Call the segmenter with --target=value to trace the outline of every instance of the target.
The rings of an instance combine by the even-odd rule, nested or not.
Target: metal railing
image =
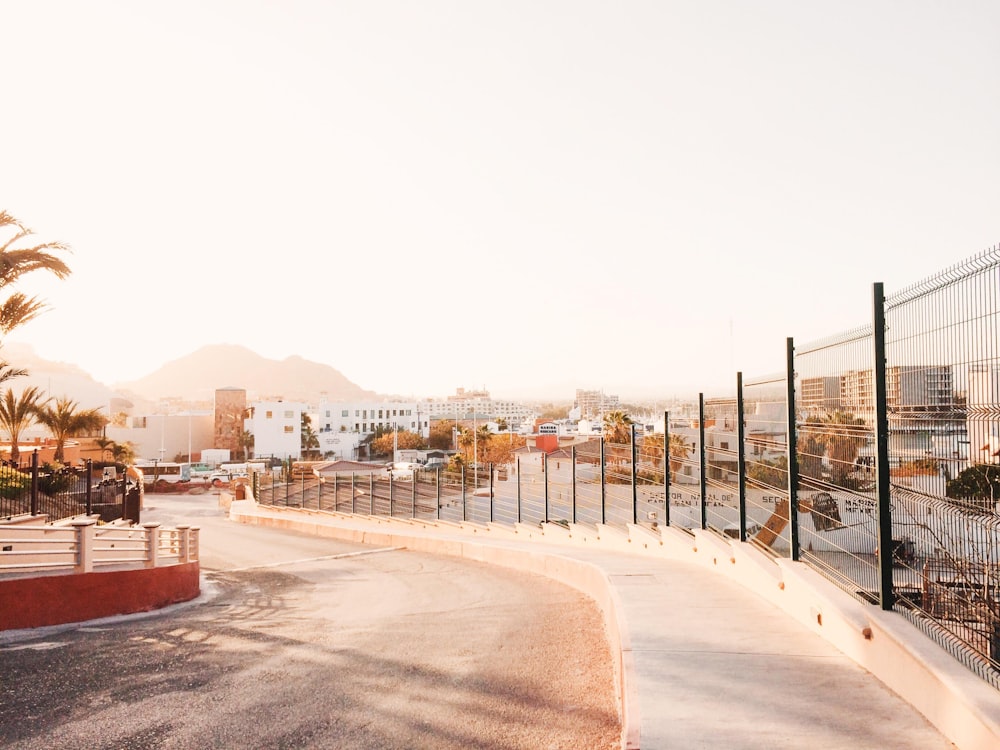
[[[95,517],[80,517],[60,525],[38,525],[34,524],[0,525],[0,573],[9,574],[46,573],[63,570],[67,572],[87,573],[103,569],[131,569],[192,562],[199,560],[199,529],[184,525],[173,528],[161,528],[160,523],[148,523],[137,526],[126,523],[99,524]]]
[[[45,516],[49,523],[79,515],[97,515],[105,522],[125,517],[126,481],[100,481],[92,477],[92,461],[88,460],[82,470],[60,469],[56,470],[38,465],[38,453],[32,453],[31,462],[22,468],[0,463],[0,522],[23,516]]]

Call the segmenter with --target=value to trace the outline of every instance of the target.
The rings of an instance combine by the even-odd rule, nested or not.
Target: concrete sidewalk
[[[986,750],[1000,747],[1000,694],[947,655],[898,615],[858,603],[800,564],[772,560],[745,544],[727,542],[707,533],[672,529],[487,525],[383,518],[257,506],[253,501],[233,501],[229,516],[238,522],[283,527],[318,535],[458,556],[549,576],[591,595],[603,612],[615,663],[623,724],[622,747],[655,750],[662,748],[881,748]]]

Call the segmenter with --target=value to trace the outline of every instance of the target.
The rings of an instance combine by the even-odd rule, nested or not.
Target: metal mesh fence
[[[733,539],[744,539],[768,554],[801,560],[859,599],[901,612],[990,683],[1000,688],[1000,544],[998,540],[1000,484],[1000,247],[882,301],[880,284],[875,284],[873,324],[797,348],[788,339],[785,373],[738,381],[736,397],[699,398],[696,414],[691,408],[663,416],[663,430],[607,431],[618,439],[589,438],[567,450],[525,450],[509,466],[416,473],[400,481],[382,473],[342,480],[327,501],[323,487],[284,485],[260,496],[261,501],[321,508],[329,501],[334,510],[484,523],[666,525],[689,531],[705,529]]]
[[[746,482],[746,519],[748,540],[766,552],[778,556],[789,556],[791,548],[790,513],[787,428],[787,402],[786,379],[784,374],[744,381],[743,393],[744,405]]]
[[[798,524],[801,559],[816,568],[846,590],[867,601],[878,601],[879,571],[876,558],[878,539],[877,518],[875,432],[875,405],[873,375],[874,342],[871,326],[800,348],[795,351],[798,494]]]
[[[1000,334],[1000,248],[995,248],[885,299],[887,416],[891,437],[889,451],[892,522],[899,609],[909,614],[968,665],[1000,686],[1000,581],[997,502],[1000,497]]]
[[[739,492],[739,447],[737,398],[718,398],[706,400],[704,409],[706,430],[705,434],[706,450],[705,482],[706,486],[705,509],[706,527],[730,538],[740,539]]]

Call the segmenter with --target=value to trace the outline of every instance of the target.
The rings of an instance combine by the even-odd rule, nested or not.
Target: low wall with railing
[[[0,525],[0,631],[54,625],[151,610],[197,597],[200,592],[198,528],[188,526],[162,528],[157,522],[136,526],[125,523],[100,525],[94,517],[78,517],[57,525],[26,524]]]

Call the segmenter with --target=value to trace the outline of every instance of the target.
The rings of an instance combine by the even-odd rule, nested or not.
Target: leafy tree
[[[503,417],[498,417],[496,420],[497,428],[499,432],[506,432],[509,428],[508,421]]]
[[[757,486],[778,489],[783,489],[787,487],[788,477],[788,462],[786,456],[781,456],[771,461],[761,461],[747,462],[747,479]]]
[[[797,438],[797,456],[799,475],[804,478],[822,479],[823,471],[823,458],[827,449],[827,442],[817,433],[810,430],[802,430]]]
[[[394,446],[404,450],[418,450],[426,448],[426,443],[418,433],[406,430],[400,430],[394,434],[391,430],[372,440],[371,448],[374,455],[393,455]]]
[[[485,449],[480,452],[484,463],[498,465],[509,465],[514,463],[514,451],[526,444],[526,437],[509,433],[501,439],[496,439],[495,435],[489,440]]]
[[[19,281],[25,274],[40,270],[52,273],[59,279],[65,279],[70,273],[70,268],[54,253],[69,251],[69,247],[61,242],[50,242],[26,246],[22,243],[33,235],[33,231],[25,227],[6,211],[0,210],[0,230],[13,230],[13,234],[0,247],[0,290],[6,291]],[[5,334],[37,317],[45,308],[44,302],[36,297],[29,297],[19,292],[8,292],[0,307],[0,331]]]
[[[428,447],[441,450],[449,450],[452,448],[454,421],[439,419],[431,422],[428,440]]]
[[[953,504],[972,512],[993,512],[1000,497],[1000,466],[996,465],[977,464],[963,471],[956,477],[946,482],[946,497],[952,500]]]
[[[77,402],[65,397],[59,397],[54,404],[48,403],[37,411],[37,421],[49,429],[56,441],[56,448],[54,456],[54,460],[60,463],[64,462],[64,449],[66,441],[71,437],[86,434],[99,430],[105,426],[107,420],[98,409],[79,410]]]
[[[32,386],[25,389],[19,394],[15,394],[13,390],[8,387],[0,400],[0,425],[9,435],[11,444],[10,453],[10,460],[16,466],[19,459],[19,442],[21,434],[37,421],[39,409],[43,407],[45,403],[42,392],[37,388]]]

